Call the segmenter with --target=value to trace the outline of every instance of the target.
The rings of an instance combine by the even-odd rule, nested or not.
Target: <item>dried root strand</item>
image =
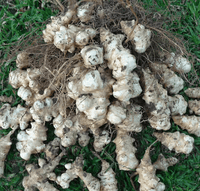
[[[189,116],[186,115],[182,116],[173,116],[172,118],[175,124],[179,125],[182,129],[186,129],[189,133],[194,134],[199,137],[200,137],[200,117],[194,116]]]
[[[165,133],[167,132],[160,133],[154,132],[153,135],[164,145],[170,150],[172,150],[174,149],[176,153],[180,153],[189,154],[193,149],[194,138],[188,135],[183,134],[185,133],[179,133],[181,132],[177,131],[173,133]]]

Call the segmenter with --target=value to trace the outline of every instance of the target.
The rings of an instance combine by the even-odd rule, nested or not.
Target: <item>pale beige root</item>
[[[150,68],[152,69],[155,74],[156,77],[161,84],[163,84],[164,88],[166,88],[169,92],[171,94],[176,94],[181,90],[182,90],[184,86],[184,82],[183,79],[178,76],[170,69],[169,70],[167,66],[160,63],[149,63]]]
[[[8,129],[9,127],[13,129],[19,125],[21,130],[25,129],[28,125],[29,122],[32,118],[31,113],[30,115],[29,109],[25,108],[20,105],[16,106],[18,107],[13,107],[11,108],[10,104],[5,104],[1,107],[0,112],[0,127],[2,127],[4,129]]]
[[[145,70],[147,71],[143,70],[143,79],[145,87],[145,89],[143,99],[145,100],[149,118],[150,125],[154,128],[158,130],[166,130],[170,129],[171,126],[170,121],[170,110],[167,105],[166,102],[168,102],[168,97],[167,92],[158,82],[154,77],[154,76],[149,73],[151,71]]]
[[[93,68],[95,66],[103,63],[103,48],[99,47],[101,46],[93,45],[88,45],[90,46],[85,46],[81,51],[81,55],[84,61],[84,64],[86,68]]]
[[[188,104],[190,111],[190,113],[194,113],[193,112],[197,115],[200,115],[200,101],[196,100],[190,100],[189,99]]]
[[[134,20],[130,21],[122,21],[120,22],[122,29],[123,32],[128,36],[130,36],[130,39],[133,44],[134,44],[134,48],[136,52],[140,53],[144,53],[149,46],[150,46],[151,42],[150,40],[151,36],[151,31],[149,29],[145,29],[145,27],[143,25],[139,24],[137,24],[133,31],[133,27],[135,26],[136,21]],[[130,35],[131,33],[131,37]]]
[[[171,157],[166,159],[163,154],[159,154],[157,161],[154,163],[153,164],[154,168],[159,169],[157,170],[167,171],[169,166],[171,166],[175,165],[178,161],[178,159],[174,157]]]
[[[77,15],[81,22],[87,22],[93,19],[94,18],[93,14],[94,12],[95,4],[92,2],[86,2],[86,3],[82,5],[77,8]]]
[[[153,135],[164,145],[170,150],[172,150],[174,149],[176,153],[180,153],[189,154],[192,150],[193,148],[194,138],[188,135],[183,134],[185,133],[179,133],[181,132],[177,131],[173,133],[165,133],[167,132],[160,133],[154,132]]]
[[[115,81],[111,76],[111,73],[108,71],[107,70],[99,72],[98,70],[92,70],[85,73],[80,78],[80,74],[76,74],[74,75],[75,79],[76,77],[79,79],[69,81],[68,86],[67,84],[68,90],[68,96],[76,100],[83,94],[87,94],[92,93],[95,98],[109,98],[110,95],[112,95],[112,86]],[[79,71],[79,68],[76,69]]]
[[[26,100],[26,105],[33,105],[34,102],[39,100],[43,100],[48,97],[52,96],[53,92],[54,91],[48,88],[45,88],[42,92],[40,91],[37,93],[33,91],[28,87],[25,87],[21,86],[18,90],[17,92],[18,96],[22,98],[25,102]]]
[[[186,95],[191,98],[200,98],[200,87],[195,87],[197,88],[189,88],[186,90],[185,91]]]
[[[136,59],[134,55],[131,54],[129,49],[125,49],[122,45],[122,42],[124,38],[124,35],[121,34],[115,35],[108,30],[104,29],[106,28],[101,28],[100,31],[100,39],[105,51],[104,57],[107,61],[108,59],[108,66],[111,70],[112,68],[113,77],[117,79],[117,80],[126,76],[129,76],[132,71],[137,67],[136,63]]]
[[[165,190],[165,186],[156,175],[156,168],[152,164],[151,159],[149,153],[150,155],[150,150],[151,146],[149,146],[146,150],[144,155],[139,165],[136,170],[139,175],[138,181],[140,184],[140,191],[163,191]]]
[[[117,136],[114,140],[113,142],[116,144],[116,151],[115,151],[117,155],[116,159],[119,165],[119,169],[122,170],[128,171],[132,170],[136,168],[138,164],[138,161],[135,155],[137,149],[133,146],[133,141],[134,143],[135,139],[131,137],[128,133],[128,132],[118,129],[117,132]]]
[[[30,164],[26,165],[26,169],[29,175],[25,177],[24,178],[22,184],[24,188],[24,191],[31,191],[36,189],[36,188],[40,191],[58,191],[53,185],[48,182],[48,178],[52,180],[52,181],[56,181],[56,176],[53,172],[53,171],[59,163],[64,154],[64,152],[61,152],[60,154],[48,163],[43,159],[38,159],[39,167],[40,165],[39,169],[36,165]]]
[[[186,113],[187,108],[188,104],[187,103],[182,95],[176,95],[172,97],[170,96],[169,95],[167,105],[169,108],[172,116],[175,115],[182,115]]]
[[[90,137],[89,138],[87,131],[86,133],[87,128],[83,128],[78,125],[80,124],[76,124],[76,115],[73,119],[69,117],[69,118],[66,119],[62,117],[64,116],[58,115],[53,121],[53,125],[55,129],[54,133],[57,136],[61,139],[61,145],[65,147],[68,147],[75,144],[78,138],[79,143],[81,146],[85,146],[89,143]],[[79,138],[77,137],[80,136]]]
[[[83,161],[82,157],[77,157],[75,161],[72,163],[66,164],[65,167],[67,169],[65,173],[64,173],[60,176],[57,177],[57,181],[56,181],[61,187],[66,189],[67,188],[69,187],[70,182],[74,179],[78,177],[82,180],[89,191],[100,191],[100,181],[96,178],[91,175],[91,173],[86,173],[88,172],[83,171],[83,165],[84,161]]]
[[[2,177],[4,173],[4,167],[5,163],[4,162],[9,151],[12,144],[11,139],[10,141],[10,136],[14,133],[17,127],[16,128],[12,130],[6,135],[0,138],[0,177]]]
[[[47,135],[46,133],[47,129],[44,125],[34,122],[31,123],[32,128],[30,129],[26,129],[26,131],[20,131],[17,136],[18,141],[16,145],[17,150],[20,152],[20,157],[25,160],[29,160],[32,153],[33,154],[39,153],[45,150],[45,144],[42,142],[47,140]]]
[[[13,102],[13,97],[11,95],[10,97],[4,96],[0,96],[0,102],[5,102],[9,103]]]
[[[126,108],[122,106],[121,102],[117,101],[116,101],[110,105],[108,111],[107,116],[106,116],[108,121],[111,122],[111,123],[116,125],[121,123],[125,120],[127,116],[126,115]]]
[[[139,83],[140,78],[138,76],[136,72],[132,73],[128,76],[123,78],[121,78],[114,83],[113,88],[113,96],[119,100],[123,102],[130,103],[129,100],[132,98],[138,97],[141,94],[142,90],[142,89]]]
[[[58,138],[54,138],[54,140],[48,143],[46,146],[44,151],[46,159],[48,160],[46,161],[50,161],[52,160],[57,156],[58,156],[59,151],[60,147],[60,139]]]
[[[54,37],[54,45],[63,52],[65,53],[68,52],[73,53],[76,47],[77,46],[82,47],[88,44],[89,40],[94,38],[96,36],[97,32],[97,31],[91,28],[87,28],[86,26],[82,27],[77,27],[73,25],[68,25],[68,28],[61,26],[59,31],[57,31]]]
[[[104,160],[101,160],[102,164],[102,169],[100,173],[98,173],[98,177],[101,179],[100,183],[101,187],[100,190],[103,191],[118,191],[117,184],[117,180],[115,178],[115,173],[112,168],[111,168],[109,163]]]
[[[47,98],[43,101],[38,101],[34,102],[33,106],[30,108],[30,112],[32,116],[32,117],[37,123],[41,123],[42,124],[46,121],[51,121],[53,117],[57,117],[58,116],[60,112],[59,111],[59,104],[54,104],[53,99],[51,98]]]
[[[29,54],[24,51],[22,52],[17,55],[16,64],[17,68],[21,69],[26,68],[30,66],[29,58]]]
[[[103,132],[99,132],[99,134],[94,134],[94,142],[93,146],[96,152],[98,152],[102,151],[103,147],[111,142],[111,137],[109,136],[109,132],[105,130],[101,131]]]
[[[190,72],[191,68],[191,64],[188,59],[187,59],[180,55],[176,55],[175,53],[163,52],[159,52],[160,60],[161,61],[169,67],[174,71],[181,73],[186,73]]]
[[[126,113],[126,117],[124,121],[123,119],[123,122],[115,126],[119,127],[119,129],[130,132],[134,131],[135,132],[140,132],[142,131],[141,120],[142,117],[141,106],[134,104],[132,105],[128,105],[127,108]]]
[[[179,125],[182,129],[186,129],[189,133],[194,134],[199,137],[200,137],[200,117],[194,116],[189,116],[186,115],[182,116],[172,116],[172,118],[175,124]]]
[[[66,25],[66,26],[70,23],[73,18],[73,17],[76,13],[76,10],[68,9],[68,10],[65,14],[64,16],[53,17],[52,15],[51,19],[51,23],[47,25],[45,30],[43,30],[43,37],[45,42],[48,43],[53,43],[55,34],[56,34],[56,32],[60,30],[60,27]]]

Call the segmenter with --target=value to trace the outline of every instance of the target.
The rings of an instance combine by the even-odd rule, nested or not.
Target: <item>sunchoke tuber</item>
[[[177,131],[173,133],[165,133],[167,132],[160,133],[154,132],[153,135],[164,145],[170,150],[174,149],[176,153],[180,153],[189,154],[192,150],[193,148],[194,138],[188,135],[183,134],[185,133],[179,133],[181,132]]]

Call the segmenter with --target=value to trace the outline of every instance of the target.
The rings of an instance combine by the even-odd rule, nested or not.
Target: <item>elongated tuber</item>
[[[136,140],[130,136],[126,131],[120,130],[118,129],[117,133],[117,137],[115,138],[113,142],[116,144],[116,151],[117,155],[116,159],[119,165],[119,169],[122,170],[129,171],[136,168],[138,164],[138,161],[135,155],[137,149],[133,146],[133,142]]]
[[[185,91],[186,95],[191,98],[200,98],[200,88],[198,87],[194,88],[189,88],[186,90]]]
[[[15,132],[16,128],[13,129],[13,130],[8,133],[8,134],[1,138],[0,139],[0,177],[2,177],[4,173],[4,167],[5,163],[4,162],[9,151],[12,144],[11,139],[10,141],[10,136]]]
[[[170,150],[172,150],[174,149],[176,153],[180,153],[189,154],[192,150],[193,148],[194,138],[188,135],[183,134],[185,133],[179,133],[181,132],[177,131],[173,133],[165,133],[167,132],[160,133],[154,132],[153,135],[164,145]]]
[[[153,165],[152,164],[151,159],[149,153],[150,155],[150,150],[151,146],[147,148],[143,157],[141,160],[141,162],[137,168],[136,171],[138,172],[139,176],[138,182],[140,183],[140,191],[163,191],[165,190],[165,186],[156,175],[156,167]]]
[[[45,151],[45,156],[47,160],[47,161],[51,161],[52,160],[57,156],[58,156],[59,151],[60,147],[60,139],[58,138],[54,138],[54,140],[48,143],[45,148],[44,153]]]
[[[200,117],[194,116],[189,116],[186,115],[182,116],[173,116],[172,118],[175,124],[179,125],[182,129],[186,129],[189,133],[194,134],[199,137],[200,137]]]
[[[188,103],[189,108],[191,113],[193,113],[193,111],[196,115],[200,115],[200,101],[196,100],[189,100]]]

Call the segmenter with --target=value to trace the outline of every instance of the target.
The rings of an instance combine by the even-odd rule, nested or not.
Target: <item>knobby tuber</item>
[[[200,98],[200,88],[196,87],[197,88],[189,88],[186,90],[185,91],[186,95],[191,98]]]
[[[179,77],[171,70],[167,68],[167,66],[160,63],[149,63],[150,68],[152,69],[155,74],[156,77],[161,84],[163,84],[164,88],[166,88],[169,92],[171,94],[176,94],[181,90],[183,89],[184,85],[184,81]]]
[[[200,115],[200,101],[196,100],[190,100],[189,99],[188,104],[190,111],[190,113],[194,113],[193,112],[197,115]]]
[[[190,72],[191,68],[191,63],[187,59],[180,55],[176,55],[175,53],[161,52],[159,52],[160,60],[169,67],[173,70],[180,73],[186,73]]]
[[[20,151],[20,157],[24,159],[25,160],[29,160],[31,154],[39,153],[45,150],[45,144],[42,142],[48,139],[46,134],[47,128],[43,125],[39,123],[33,122],[31,124],[32,128],[28,129],[27,129],[24,131],[20,131],[17,136],[18,141],[16,145],[17,150]]]
[[[194,138],[188,135],[183,134],[185,133],[179,133],[181,132],[177,131],[173,133],[165,133],[167,132],[160,133],[154,132],[153,135],[164,145],[170,150],[172,150],[174,149],[176,153],[180,153],[189,154],[193,149]]]
[[[60,176],[57,177],[57,181],[56,182],[63,188],[67,188],[69,187],[69,183],[74,179],[78,177],[84,182],[89,191],[100,191],[100,181],[96,178],[91,175],[91,173],[86,173],[88,172],[83,171],[83,165],[84,161],[83,161],[82,157],[77,157],[75,161],[72,163],[66,164],[65,167],[67,169],[65,173],[64,173]]]
[[[189,133],[194,134],[199,137],[200,137],[200,117],[194,116],[189,116],[186,115],[182,116],[173,116],[172,118],[175,124],[179,125],[182,129],[186,129]]]
[[[154,168],[156,168],[158,170],[167,171],[168,169],[168,167],[175,165],[178,161],[179,160],[174,157],[171,157],[166,159],[163,154],[159,154],[159,155],[156,162],[153,163]]]
[[[0,139],[0,177],[2,177],[4,173],[4,167],[5,163],[4,162],[9,151],[12,144],[11,139],[10,141],[10,136],[15,132],[16,128],[15,126],[15,128],[8,133],[8,134],[1,138]]]
[[[149,29],[145,29],[145,27],[143,25],[139,24],[137,24],[133,31],[133,27],[135,26],[136,21],[134,20],[130,21],[122,21],[120,22],[122,30],[130,39],[131,41],[134,45],[135,51],[139,53],[144,53],[148,47],[149,47],[151,43],[150,41],[151,35],[151,31]],[[130,38],[129,36],[130,34]]]
[[[20,105],[16,106],[18,107],[12,107],[12,109],[10,104],[5,104],[1,107],[0,112],[0,127],[4,128],[2,129],[14,128],[18,127],[19,124],[21,130],[23,130],[28,126],[28,122],[32,119],[32,117],[29,111],[29,109],[25,108]]]
[[[165,190],[165,186],[156,175],[156,167],[153,165],[152,164],[151,159],[149,153],[150,155],[150,150],[151,146],[149,146],[146,150],[144,155],[139,165],[136,170],[138,172],[139,176],[138,181],[140,184],[140,191],[163,191]]]
[[[122,170],[129,171],[136,168],[138,164],[138,161],[135,155],[137,149],[133,146],[133,142],[136,140],[130,136],[126,131],[120,130],[118,128],[117,132],[117,136],[114,140],[113,142],[116,144],[116,151],[115,151],[117,155],[116,159],[119,165],[119,169]]]
[[[48,178],[52,180],[56,180],[56,176],[53,172],[53,171],[59,163],[64,154],[64,151],[48,163],[43,159],[39,159],[38,161],[40,168],[32,164],[30,164],[26,165],[26,169],[29,174],[28,176],[24,177],[22,184],[25,189],[25,191],[35,190],[36,187],[39,191],[50,191],[48,190],[55,191],[59,191],[53,185],[48,182]]]

